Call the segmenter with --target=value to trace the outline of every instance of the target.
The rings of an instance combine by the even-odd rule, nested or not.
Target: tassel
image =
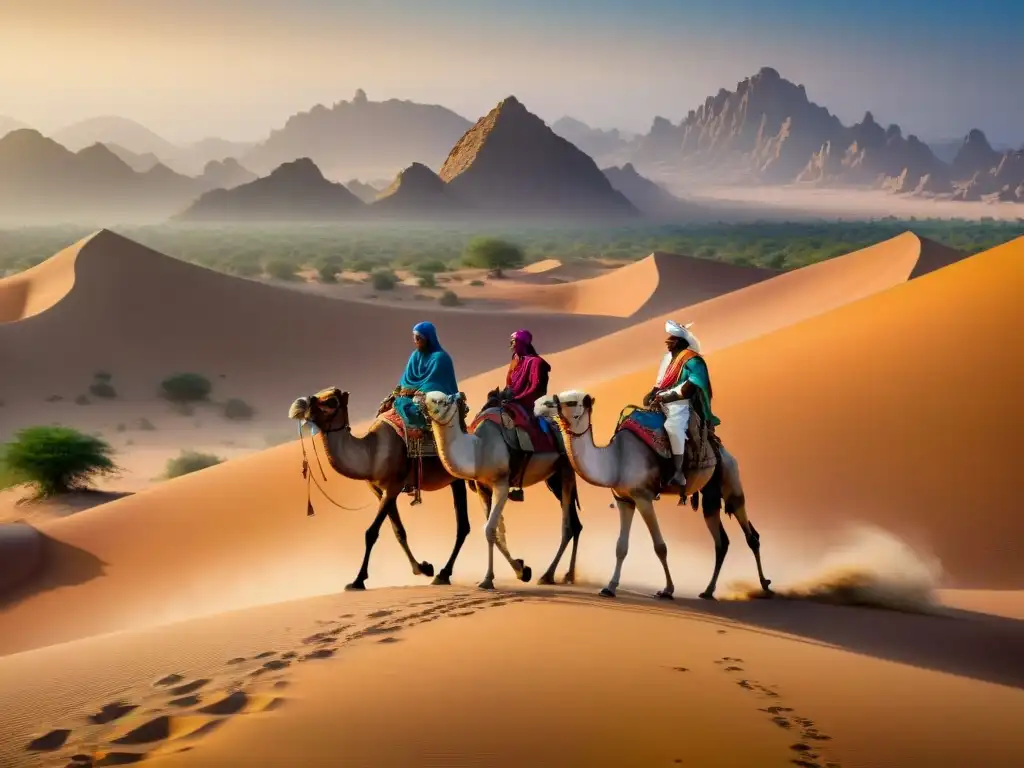
[[[302,476],[304,480],[308,478],[309,465],[307,460],[303,458],[302,467]]]
[[[311,499],[307,498],[307,517],[311,517],[315,515],[315,512],[312,504]]]

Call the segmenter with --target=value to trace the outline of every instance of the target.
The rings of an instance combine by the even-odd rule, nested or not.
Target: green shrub
[[[491,270],[499,273],[503,270],[522,266],[525,262],[525,257],[521,248],[515,244],[496,238],[483,237],[473,239],[467,247],[463,260],[467,266]]]
[[[116,474],[118,470],[111,457],[114,449],[99,437],[87,435],[70,428],[57,426],[40,426],[24,429],[15,434],[15,438],[2,449],[2,463],[8,484],[26,484],[34,487],[39,498],[87,488],[94,479],[100,476]]]
[[[353,261],[349,265],[350,270],[354,272],[371,272],[375,269],[376,265],[372,260],[360,258]]]
[[[468,285],[475,287],[480,287],[485,285],[484,281],[482,281],[477,279],[469,282]]]
[[[188,450],[182,452],[178,456],[167,461],[165,475],[167,479],[175,478],[223,463],[223,459],[217,456],[194,451]]]
[[[321,260],[316,267],[318,280],[322,283],[331,284],[336,283],[338,275],[343,271],[343,259],[339,256],[330,256]]]
[[[207,378],[195,373],[182,373],[164,379],[161,385],[162,394],[167,399],[178,404],[185,404],[203,401],[207,399],[212,390],[212,384]]]
[[[398,282],[397,276],[390,270],[382,269],[376,271],[372,274],[371,281],[372,287],[376,290],[392,290]]]
[[[109,381],[98,379],[89,386],[89,392],[96,397],[110,399],[115,398],[117,395],[116,391]]]
[[[293,262],[282,259],[274,259],[267,262],[265,269],[266,273],[272,278],[280,280],[289,281],[296,280],[298,277],[296,273],[296,266]]]
[[[437,286],[437,281],[434,274],[435,273],[427,272],[418,274],[418,283],[420,287],[429,288],[433,288]]]
[[[234,420],[247,420],[252,418],[256,411],[251,406],[241,399],[233,398],[225,402],[224,407],[224,416],[229,419]]]
[[[439,303],[443,306],[450,307],[459,305],[460,301],[456,293],[450,290],[446,290],[438,299]]]
[[[415,265],[418,273],[439,273],[448,271],[448,267],[444,262],[437,259],[428,259]]]

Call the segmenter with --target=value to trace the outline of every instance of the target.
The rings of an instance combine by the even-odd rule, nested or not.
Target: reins
[[[303,458],[302,465],[302,472],[303,478],[306,482],[307,498],[307,516],[314,516],[315,512],[311,501],[310,482],[317,487],[321,494],[333,505],[345,511],[359,511],[370,506],[369,502],[360,507],[353,508],[345,506],[337,501],[316,481],[311,472],[306,449],[304,434],[302,428],[304,422],[298,422],[298,431]],[[315,439],[311,436],[314,454],[323,479],[326,484],[327,479],[320,458]],[[333,432],[350,430],[350,427],[346,426],[341,428],[329,430],[321,430],[325,435]],[[333,464],[328,456],[329,463]]]

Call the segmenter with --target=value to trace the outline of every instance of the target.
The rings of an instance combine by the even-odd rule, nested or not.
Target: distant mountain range
[[[884,189],[894,192],[969,200],[996,198],[1024,202],[1024,162],[1021,151],[996,152],[978,129],[970,132],[950,163],[939,159],[926,144],[913,135],[904,137],[899,125],[880,126],[869,111],[861,122],[849,127],[808,97],[805,88],[781,77],[777,71],[767,67],[739,83],[733,91],[722,89],[688,114],[678,125],[660,117],[655,119],[650,132],[638,142],[632,161],[643,171],[677,174],[697,182],[712,180],[718,184],[806,184],[824,186],[849,186]]]

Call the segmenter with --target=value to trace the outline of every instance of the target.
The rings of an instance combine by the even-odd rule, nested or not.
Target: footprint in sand
[[[689,668],[678,666],[671,668],[674,670],[672,671],[681,672],[686,672],[690,671]]]
[[[400,642],[401,638],[396,637],[392,636],[388,636],[380,639],[377,642],[380,644],[387,644]]]
[[[256,655],[253,658],[257,660],[272,657],[278,654],[276,651],[267,651]]]
[[[210,679],[197,679],[190,682],[170,689],[169,693],[175,696],[182,696],[193,693],[197,691],[209,683]]]
[[[302,657],[301,661],[310,660],[325,659],[334,656],[336,652],[336,648],[322,648],[311,652]]]
[[[223,716],[235,715],[243,713],[248,713],[269,711],[278,707],[284,702],[282,698],[265,694],[250,694],[240,691],[236,691],[225,694],[220,698],[201,708],[197,711],[204,714]]]
[[[89,715],[88,720],[94,724],[106,724],[114,721],[137,709],[137,705],[118,701],[103,705],[99,712]]]
[[[166,687],[178,684],[185,679],[182,675],[174,673],[165,676],[157,680],[153,685],[157,687]]]
[[[389,616],[394,615],[395,611],[391,610],[379,610],[374,612],[367,615],[367,618],[372,619],[384,618]]]
[[[186,708],[196,706],[200,701],[200,696],[196,695],[190,695],[168,701],[168,705],[181,708]]]
[[[218,726],[221,721],[206,717],[192,715],[184,716],[160,715],[128,730],[113,734],[110,740],[112,744],[127,745],[141,745],[164,741],[172,740],[207,732]]]
[[[55,729],[29,742],[26,748],[29,751],[53,751],[59,749],[64,746],[71,732],[70,729]]]
[[[227,663],[226,661],[227,665],[237,665],[245,662],[248,660],[244,657],[236,657],[231,659]]]

